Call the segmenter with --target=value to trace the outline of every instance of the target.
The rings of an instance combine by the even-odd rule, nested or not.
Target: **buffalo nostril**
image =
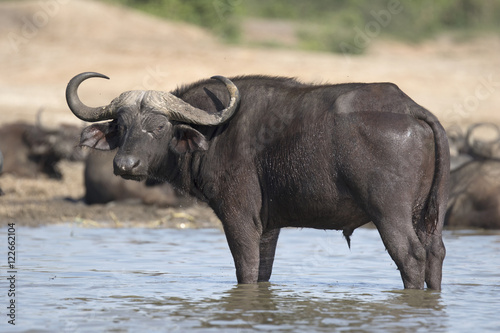
[[[133,156],[128,155],[126,156],[116,156],[114,160],[114,165],[116,171],[117,169],[120,173],[124,173],[131,172],[140,165],[140,159],[137,158]]]

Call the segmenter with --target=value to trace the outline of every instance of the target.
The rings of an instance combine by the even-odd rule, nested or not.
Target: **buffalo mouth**
[[[138,175],[122,173],[117,173],[115,170],[115,174],[116,176],[120,176],[123,178],[127,180],[142,181],[146,180],[147,179],[147,175]]]
[[[133,175],[121,175],[121,177],[128,180],[141,181],[146,180],[147,178],[147,176]]]

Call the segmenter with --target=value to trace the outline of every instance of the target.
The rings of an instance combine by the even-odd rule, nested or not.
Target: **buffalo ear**
[[[170,145],[173,150],[179,154],[183,154],[187,152],[202,151],[208,149],[208,143],[204,136],[199,132],[188,125],[184,125],[175,125],[174,128],[173,138],[172,139]]]
[[[91,125],[83,129],[80,139],[80,145],[89,147],[100,150],[112,150],[118,147],[119,138],[118,127],[112,121],[107,123],[100,123]]]

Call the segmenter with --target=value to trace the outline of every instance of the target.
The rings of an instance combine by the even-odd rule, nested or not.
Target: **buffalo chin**
[[[130,180],[138,181],[142,181],[147,179],[147,176],[137,175],[122,174],[118,176],[120,176],[125,179]]]

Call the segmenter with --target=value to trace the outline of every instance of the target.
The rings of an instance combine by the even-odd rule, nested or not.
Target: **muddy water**
[[[0,331],[45,332],[331,332],[496,332],[500,327],[500,233],[480,233],[473,231],[447,231],[444,238],[448,253],[445,263],[442,292],[403,290],[399,274],[384,248],[376,230],[358,228],[352,238],[352,249],[348,248],[340,233],[331,231],[284,229],[280,237],[273,275],[270,283],[236,286],[232,260],[223,233],[215,229],[187,230],[159,229],[119,229],[83,228],[72,224],[36,228],[20,227],[16,228],[16,326],[7,324],[7,283],[0,284],[1,304]],[[3,226],[0,235],[2,280],[5,280],[7,228]]]

